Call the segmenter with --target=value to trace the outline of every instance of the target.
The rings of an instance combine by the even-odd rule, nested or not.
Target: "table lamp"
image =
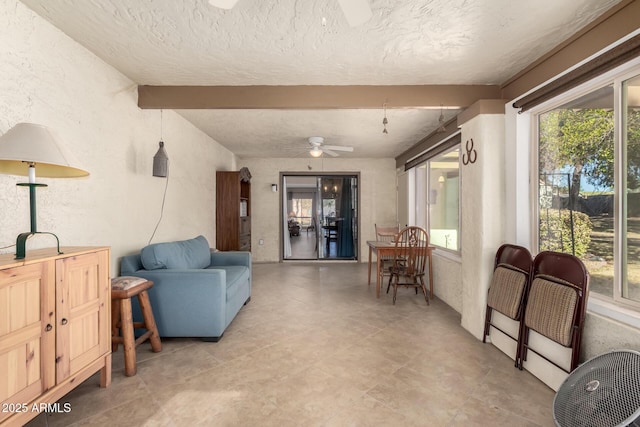
[[[30,123],[18,123],[0,137],[0,173],[5,174],[25,176],[29,177],[29,183],[20,183],[16,185],[29,187],[30,205],[30,219],[31,231],[19,234],[16,241],[16,259],[24,259],[26,252],[26,239],[35,234],[49,234],[56,238],[58,252],[61,253],[58,237],[52,233],[37,231],[36,210],[36,187],[44,187],[48,185],[36,183],[36,175],[35,171],[37,166],[39,176],[53,178],[68,178],[88,176],[88,172],[71,164],[76,163],[69,154],[62,150],[52,132],[44,126]]]

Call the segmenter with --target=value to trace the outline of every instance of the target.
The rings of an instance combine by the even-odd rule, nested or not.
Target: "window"
[[[460,251],[460,217],[459,202],[460,186],[459,159],[460,145],[457,144],[430,158],[423,164],[416,166],[416,225],[428,228],[430,244],[456,252]]]
[[[313,194],[294,194],[291,200],[291,208],[288,215],[289,219],[293,219],[299,223],[305,229],[311,225],[313,202]]]
[[[428,200],[428,217],[430,241],[434,245],[453,250],[458,251],[460,247],[459,242],[459,192],[460,187],[459,172],[459,146],[435,157],[428,162],[429,173],[428,178],[429,183]]]
[[[624,237],[622,250],[624,267],[621,291],[621,297],[627,299],[640,302],[640,75],[622,82],[621,135],[622,154],[621,158],[623,171],[627,172],[622,174],[623,183],[623,217],[621,233]]]
[[[537,238],[539,250],[550,250],[572,253],[582,259],[590,273],[590,291],[609,298],[633,304],[640,303],[640,75],[626,79],[614,79],[558,106],[536,114],[538,152],[537,185]]]

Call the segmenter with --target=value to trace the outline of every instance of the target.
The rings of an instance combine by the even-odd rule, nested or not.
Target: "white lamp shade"
[[[316,158],[321,156],[322,154],[322,150],[318,147],[313,147],[309,152],[312,157],[316,157]]]
[[[41,125],[29,123],[18,123],[0,137],[0,173],[24,176],[29,176],[29,163],[34,163],[37,168],[38,176],[54,178],[70,178],[88,176],[89,172],[77,166],[76,160],[58,144],[55,135],[46,127]]]

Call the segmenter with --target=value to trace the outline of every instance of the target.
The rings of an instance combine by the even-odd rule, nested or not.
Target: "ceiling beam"
[[[308,109],[381,109],[386,102],[386,108],[434,108],[447,107],[466,108],[478,100],[500,98],[500,87],[495,85],[399,85],[373,86],[361,85],[339,86],[315,86],[311,85],[295,86],[158,86],[140,85],[138,89],[138,106],[143,109]]]

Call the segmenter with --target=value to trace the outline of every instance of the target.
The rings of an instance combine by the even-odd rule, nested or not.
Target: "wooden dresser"
[[[250,181],[251,175],[246,167],[238,171],[217,171],[216,176],[216,248],[223,251],[251,251],[251,190]]]
[[[61,255],[53,248],[28,251],[25,259],[16,261],[13,254],[0,255],[0,426],[20,426],[46,410],[46,403],[52,404],[95,373],[101,371],[100,387],[107,387],[111,382],[110,279],[110,249],[106,247],[63,247]]]

